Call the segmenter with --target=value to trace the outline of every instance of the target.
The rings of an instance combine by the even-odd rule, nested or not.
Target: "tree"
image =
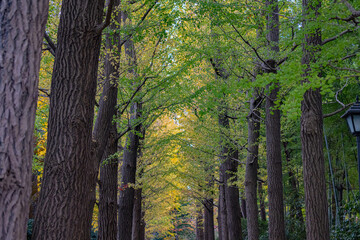
[[[326,240],[330,239],[327,204],[325,171],[323,149],[323,126],[322,97],[319,88],[315,89],[310,88],[305,92],[301,106],[301,133],[302,153],[305,195],[306,225],[306,235],[307,239],[321,239]],[[305,35],[305,43],[303,49],[302,63],[307,67],[304,76],[305,79],[304,84],[309,83],[309,73],[311,69],[311,64],[315,62],[318,58],[321,41],[321,30],[318,28],[307,28],[308,31]],[[304,0],[302,4],[303,8],[304,22],[304,27],[308,27],[312,23],[318,19],[321,0],[314,2]]]
[[[104,4],[104,0],[99,1],[95,0],[86,1],[64,0],[62,5],[51,88],[47,151],[45,159],[44,172],[37,212],[34,225],[33,239],[90,239],[90,233],[93,205],[95,201],[95,190],[98,168],[96,143],[92,142],[92,134],[97,76],[101,39],[101,32],[109,23],[112,6],[110,3],[106,20],[102,23]]]
[[[278,79],[274,81],[276,82],[268,84],[267,89],[269,92],[266,98],[266,118],[265,122],[266,126],[266,136],[268,185],[269,211],[269,239],[274,240],[285,240],[285,227],[284,216],[283,193],[282,168],[281,148],[280,117],[280,110],[277,108],[276,103],[278,101],[279,87]],[[265,2],[269,12],[267,18],[267,38],[269,42],[269,60],[263,63],[265,73],[273,74],[277,73],[276,67],[277,63],[276,59],[279,52],[279,13],[278,2],[275,0],[269,0]]]
[[[118,91],[119,63],[113,60],[120,54],[120,33],[106,33],[105,48],[104,81],[103,90],[99,105],[99,109],[93,132],[94,140],[100,144],[97,156],[97,162],[101,161],[100,168],[99,195],[99,218],[98,240],[116,240],[117,234],[117,213],[118,207],[117,203],[118,177],[118,158],[116,153],[118,152],[118,133],[116,123],[112,121],[116,114],[117,99]],[[120,11],[114,11],[115,22],[112,22],[109,27],[109,31],[115,31],[117,27],[115,23],[120,21]],[[115,0],[113,5],[119,6],[120,1]],[[101,151],[104,147],[106,151]]]
[[[252,97],[250,100],[250,112],[248,118],[248,151],[246,163],[245,185],[246,207],[247,219],[247,223],[248,239],[253,240],[257,240],[259,237],[258,210],[257,201],[257,179],[258,161],[258,157],[260,126],[260,112],[258,109],[262,99],[259,97]]]
[[[0,207],[0,239],[14,240],[19,239],[25,239],[31,189],[31,171],[34,139],[33,135],[38,89],[38,84],[42,42],[47,18],[48,0],[29,0],[25,1],[1,1],[0,6],[0,77]]]

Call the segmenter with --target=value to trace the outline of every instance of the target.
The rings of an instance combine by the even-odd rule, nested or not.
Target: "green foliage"
[[[343,215],[343,219],[341,220],[339,225],[334,225],[331,232],[331,239],[338,240],[353,240],[360,239],[360,223],[358,219],[359,214],[360,210],[360,204],[358,200],[357,200],[359,195],[357,195],[354,200],[351,201],[347,203],[341,208],[341,212]]]

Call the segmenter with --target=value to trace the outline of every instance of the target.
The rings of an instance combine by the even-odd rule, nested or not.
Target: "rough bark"
[[[100,197],[99,202],[99,213],[98,217],[99,219],[98,240],[116,240],[117,236],[117,190],[118,182],[117,184],[118,170],[118,158],[113,155],[117,153],[118,147],[116,124],[113,124],[111,133],[108,142],[107,148],[104,154],[103,160],[100,167],[100,174],[99,193]]]
[[[31,185],[32,190],[31,191],[30,204],[29,219],[33,219],[35,216],[37,202],[39,195],[38,182],[37,178],[37,174],[36,173],[32,173],[31,182],[32,180],[32,187]]]
[[[45,159],[43,181],[34,226],[33,239],[69,239],[86,240],[90,238],[90,232],[93,206],[95,199],[95,189],[98,170],[98,163],[92,140],[92,130],[94,114],[95,95],[97,84],[97,74],[101,40],[100,32],[95,31],[102,21],[103,16],[104,0],[79,1],[75,0],[63,0],[58,33],[57,48],[52,78],[48,127],[47,148]]]
[[[131,240],[132,236],[132,232],[133,214],[135,190],[133,186],[134,186],[136,179],[136,167],[139,145],[139,134],[141,130],[141,125],[139,124],[129,134],[124,151],[123,161],[121,169],[121,182],[119,198],[118,226],[118,240]],[[130,122],[134,122],[135,120],[140,118],[141,104],[137,103],[133,103],[131,107],[131,117]]]
[[[30,202],[32,157],[33,153],[33,134],[37,101],[37,93],[41,54],[41,50],[48,10],[48,0],[26,0],[24,1],[0,1],[0,8],[0,207],[0,239],[12,240],[25,239]]]
[[[196,240],[204,240],[204,217],[203,208],[202,208],[199,206],[197,206],[196,219]]]
[[[274,101],[277,97],[278,88],[277,87],[271,91],[266,100],[266,135],[267,157],[268,188],[269,210],[269,239],[276,240],[280,240],[285,239],[285,229],[284,214],[283,193],[282,171],[281,152],[280,120],[280,111],[276,107]]]
[[[264,195],[263,186],[262,188],[263,183],[260,181],[258,181],[258,192],[259,198],[260,212],[260,216],[261,220],[265,222],[266,220],[266,211]]]
[[[240,205],[239,190],[235,183],[233,183],[237,181],[237,174],[238,162],[232,159],[227,158],[226,167],[227,165],[226,172],[226,178],[227,186],[225,187],[226,197],[227,222],[228,226],[228,231],[229,239],[235,239],[242,240],[241,219],[241,210]],[[238,159],[238,150],[230,150],[233,151],[229,153],[232,158]]]
[[[135,198],[133,212],[133,217],[132,236],[132,240],[142,240],[143,238],[143,229],[145,228],[144,224],[144,220],[143,218],[144,212],[142,209],[142,188],[138,188],[136,189],[135,190]]]
[[[259,237],[258,210],[257,199],[257,180],[258,158],[258,149],[259,147],[258,142],[260,126],[260,113],[258,110],[260,98],[251,98],[250,103],[250,113],[248,117],[248,152],[246,164],[245,183],[245,195],[247,204],[246,205],[247,224],[248,240],[257,240]]]
[[[211,199],[205,199],[204,202],[204,240],[215,240],[214,225],[214,206],[213,199],[209,198]]]
[[[266,99],[266,136],[267,158],[268,189],[269,209],[269,240],[285,240],[285,226],[284,215],[283,192],[282,170],[281,147],[280,116],[280,111],[276,105],[278,98],[279,86],[277,82],[275,82],[268,85],[267,89],[269,92]],[[266,3],[268,13],[267,18],[267,29],[268,31],[267,38],[269,42],[269,54],[270,59],[266,61],[266,66],[264,66],[264,72],[269,73],[276,73],[276,60],[279,50],[278,44],[279,40],[279,13],[277,0],[267,0]]]
[[[105,82],[103,88],[103,92],[100,100],[98,116],[95,125],[93,133],[94,140],[97,142],[97,148],[96,157],[99,163],[102,157],[102,163],[100,166],[100,176],[99,193],[100,197],[99,206],[99,220],[98,239],[116,240],[117,234],[117,188],[118,166],[118,159],[114,155],[118,149],[117,131],[116,124],[111,122],[116,114],[117,94],[117,82],[119,77],[118,68],[119,63],[115,61],[112,61],[114,55],[119,54],[119,50],[120,38],[119,33],[106,33],[106,54],[104,67],[105,73]],[[113,31],[117,28],[116,23],[113,23],[108,27]],[[120,22],[120,12],[116,12],[115,21]],[[121,2],[118,0],[114,0],[114,5],[117,6]],[[104,153],[103,149],[107,149]]]
[[[306,224],[306,233],[307,239],[327,240],[330,239],[329,233],[328,208],[326,193],[326,186],[325,169],[323,153],[323,126],[322,99],[320,89],[310,89],[305,92],[301,106],[301,134],[302,152],[305,198]],[[307,65],[307,71],[310,71],[310,64],[316,61],[319,51],[321,43],[321,30],[318,28],[305,34],[305,43],[303,47],[303,53],[302,64]],[[319,15],[319,10],[321,6],[321,1],[314,2],[307,0],[303,0],[304,27],[308,26],[308,22],[315,20]],[[314,19],[308,19],[310,15]],[[305,78],[307,73],[306,71]]]
[[[239,163],[233,159],[238,159],[238,154],[237,150],[232,149],[228,142],[223,138],[221,142],[221,153],[223,164],[222,172],[223,176],[225,201],[226,220],[222,219],[226,222],[227,226],[223,231],[227,231],[228,239],[241,239],[241,213],[239,197],[239,190],[234,184],[237,178],[236,176],[238,164]],[[219,124],[221,128],[228,129],[230,128],[229,120],[226,113],[226,110],[222,109],[219,116]]]

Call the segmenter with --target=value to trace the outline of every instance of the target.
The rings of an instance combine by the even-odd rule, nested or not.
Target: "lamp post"
[[[359,194],[360,192],[360,106],[359,97],[357,97],[355,103],[340,117],[346,119],[348,125],[351,133],[357,138],[357,154],[358,168]]]

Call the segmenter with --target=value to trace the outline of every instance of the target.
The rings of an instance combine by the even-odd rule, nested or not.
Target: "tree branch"
[[[155,0],[155,1],[151,7],[147,10],[138,23],[135,27],[134,29],[138,28],[142,23],[145,19],[156,4],[158,0]],[[120,43],[119,48],[123,46],[133,35],[135,31],[133,30],[130,34],[126,36],[126,38],[122,41]]]
[[[354,103],[350,103],[346,105],[345,105],[341,108],[336,110],[336,111],[333,112],[328,114],[324,114],[323,117],[324,118],[330,117],[337,114],[338,113],[344,110],[353,104]]]
[[[47,43],[45,44],[49,47],[48,51],[49,50],[51,54],[55,57],[56,50],[56,46],[55,44],[46,32],[45,31],[44,37]]]
[[[327,39],[323,41],[322,42],[321,44],[322,46],[330,42],[335,40],[340,37],[348,33],[356,31],[359,27],[355,28],[355,30],[349,29],[348,29],[342,32],[337,35]]]
[[[106,16],[105,21],[100,24],[97,27],[96,25],[95,31],[96,33],[101,34],[104,29],[109,25],[111,21],[111,17],[114,6],[114,0],[110,0],[108,7]]]
[[[48,97],[50,97],[50,95],[47,91],[49,90],[40,88],[38,90],[43,93]]]

